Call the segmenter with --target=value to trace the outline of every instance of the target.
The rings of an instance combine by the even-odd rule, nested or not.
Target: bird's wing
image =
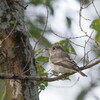
[[[77,65],[70,57],[70,56],[63,52],[59,57],[59,55],[51,57],[50,56],[50,60],[53,64],[64,67],[64,68],[68,68],[74,70],[78,72],[83,76],[88,76],[82,72],[81,71],[79,67]],[[62,56],[62,57],[61,58],[61,56]]]
[[[63,58],[55,59],[51,59],[51,61],[53,64],[61,66],[66,68],[73,69],[77,71],[79,71],[79,68],[75,62],[67,55],[66,54]]]

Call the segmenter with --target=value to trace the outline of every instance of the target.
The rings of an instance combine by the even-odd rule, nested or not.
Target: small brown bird
[[[67,73],[78,72],[79,73],[83,76],[88,76],[82,72],[81,71],[77,64],[73,61],[70,57],[64,50],[61,46],[57,45],[53,45],[52,47],[47,49],[50,55],[49,59],[49,63],[51,67],[51,70],[56,73],[64,73],[62,74]]]

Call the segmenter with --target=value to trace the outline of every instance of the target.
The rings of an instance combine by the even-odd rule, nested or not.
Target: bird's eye
[[[54,47],[51,49],[55,50],[57,48]]]

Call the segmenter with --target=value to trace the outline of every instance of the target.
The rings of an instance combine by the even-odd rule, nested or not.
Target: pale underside
[[[53,63],[49,62],[51,69],[52,72],[59,73],[71,73],[76,71],[68,68],[66,68],[62,66],[54,65]]]

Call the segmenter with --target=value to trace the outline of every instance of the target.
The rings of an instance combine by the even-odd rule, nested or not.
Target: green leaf
[[[48,85],[48,82],[41,82],[39,86],[39,91],[41,91],[45,89]]]
[[[37,26],[39,25],[33,24],[30,20],[29,22],[28,20],[27,25],[29,28],[28,29],[30,30],[27,31],[27,35],[32,38],[36,39],[38,42],[39,40],[38,44],[43,46],[47,46],[46,47],[51,44],[48,40],[49,39],[45,38],[43,34],[45,34],[41,32],[43,32],[43,29],[41,29]],[[42,33],[42,34],[41,35],[41,33]]]
[[[66,18],[67,24],[70,29],[71,23],[71,19],[67,17]]]
[[[17,22],[15,20],[11,20],[10,23],[11,24],[15,24]]]
[[[50,10],[50,14],[53,15],[54,15],[54,9],[53,9],[51,1],[50,0],[46,0],[49,1],[51,2],[48,2],[47,1],[46,5]]]
[[[75,50],[73,46],[71,45],[70,44],[70,49],[68,49],[72,51],[71,52],[75,54],[76,55],[77,55]]]
[[[66,52],[75,54],[76,56],[76,52],[74,48],[71,44],[69,40],[62,40],[58,42],[59,46],[60,44],[61,46]]]
[[[28,3],[31,4],[36,5],[36,6],[40,5],[44,5],[44,6],[48,7],[52,15],[54,14],[54,10],[52,6],[52,1],[55,1],[53,0],[32,0]]]
[[[36,5],[38,5],[42,3],[41,0],[31,0],[29,3]]]
[[[82,4],[87,5],[89,4],[91,0],[87,0],[81,1],[83,0],[76,0],[81,3],[82,1]]]
[[[40,56],[36,58],[36,61],[45,63],[48,62],[49,58],[48,57]]]
[[[99,43],[100,41],[100,32],[98,32],[95,37],[95,38]]]
[[[94,20],[90,26],[92,29],[96,30],[97,34],[96,34],[95,38],[99,43],[100,41],[100,19],[95,19],[97,20]]]
[[[97,30],[95,31],[100,32],[100,19],[95,19],[97,20],[94,20],[90,26],[91,28]]]
[[[58,42],[58,43],[65,51],[69,53],[69,51],[66,45],[66,40],[62,40]]]
[[[66,43],[66,40],[62,40],[58,42],[60,43],[58,44],[62,45]]]
[[[43,66],[38,63],[36,63],[37,73],[38,76],[47,76],[49,74],[45,72],[44,73],[45,69],[42,67]]]
[[[38,49],[33,51],[35,55],[38,55],[44,52],[46,50],[42,49]]]
[[[62,80],[70,80],[70,78],[69,77],[66,77],[62,78]]]

